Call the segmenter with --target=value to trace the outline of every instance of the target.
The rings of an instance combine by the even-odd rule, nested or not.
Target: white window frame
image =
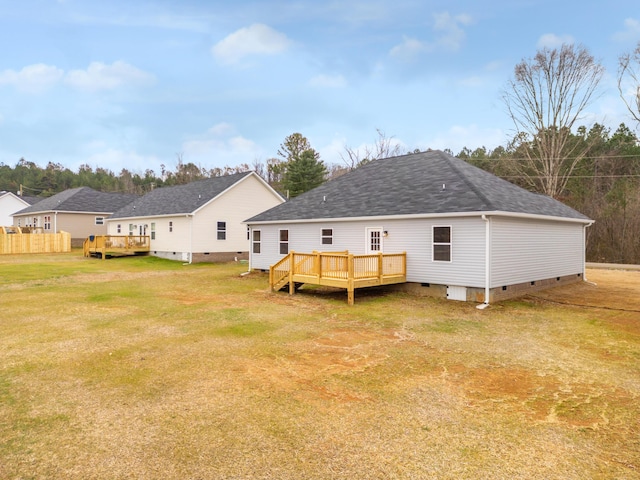
[[[120,234],[121,234],[121,224],[117,224],[117,233]]]
[[[432,262],[448,263],[452,263],[453,251],[452,243],[453,230],[451,225],[432,225],[432,246],[431,250],[432,254]],[[449,242],[436,242],[436,228],[449,228]],[[435,259],[435,254],[436,246],[448,246],[449,250],[449,256],[448,260]]]
[[[279,229],[278,240],[279,238],[279,254],[282,255],[288,255],[289,251],[289,229]],[[286,231],[286,240],[282,240],[282,233]],[[283,253],[283,246],[286,250],[287,251]]]
[[[321,245],[333,245],[333,228],[322,228],[321,231]],[[326,232],[331,232],[328,234],[324,233]]]
[[[95,221],[95,225],[104,225],[105,219],[105,217],[103,216],[96,216],[94,220]]]
[[[251,249],[252,254],[260,254],[261,252],[261,229],[255,230],[256,229],[252,230],[252,240],[251,238],[252,246],[251,244],[252,251]],[[256,233],[258,238],[256,241]],[[256,245],[258,250],[256,253]]]
[[[217,240],[226,240],[226,236],[227,232],[226,227],[226,221],[217,221]]]
[[[49,215],[45,215],[44,218],[43,224],[44,230],[51,230],[51,216]]]

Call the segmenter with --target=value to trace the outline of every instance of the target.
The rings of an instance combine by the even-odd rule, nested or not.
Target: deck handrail
[[[406,252],[386,254],[382,253],[352,255],[348,251],[336,252],[323,252],[303,253],[291,251],[270,268],[270,274],[269,281],[272,291],[289,283],[292,290],[293,277],[308,279],[312,284],[314,280],[321,284],[321,280],[345,281],[348,289],[352,289],[354,282],[370,279],[377,280],[382,284],[384,279],[392,277],[406,277]]]

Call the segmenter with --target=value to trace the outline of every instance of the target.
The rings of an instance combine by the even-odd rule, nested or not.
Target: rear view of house
[[[282,203],[284,199],[253,171],[192,182],[188,184],[155,189],[116,212],[108,219],[108,235],[145,235],[150,237],[150,254],[164,258],[188,262],[216,262],[248,258],[249,238],[247,226],[241,223],[246,218]]]
[[[353,254],[398,254],[406,252],[406,279],[414,289],[426,294],[440,295],[452,299],[487,302],[523,294],[534,289],[583,280],[585,267],[585,230],[593,221],[553,198],[532,193],[441,151],[430,151],[391,158],[376,160],[285,203],[248,219],[252,241],[250,265],[253,269],[267,270],[290,252],[347,251]]]

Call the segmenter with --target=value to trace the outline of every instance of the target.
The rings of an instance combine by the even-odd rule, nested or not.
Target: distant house
[[[71,246],[81,246],[83,241],[90,235],[106,235],[106,220],[110,215],[138,197],[134,195],[118,193],[100,192],[88,187],[80,187],[61,192],[20,210],[13,214],[13,226],[40,228],[45,233],[57,233],[62,230],[71,233]]]
[[[426,294],[442,295],[452,299],[487,302],[521,294],[530,290],[584,279],[585,268],[585,233],[592,220],[550,197],[532,193],[441,151],[430,151],[376,160],[285,203],[247,219],[252,238],[250,265],[252,269],[266,270],[290,252],[333,251],[348,250],[354,254],[406,252],[406,278],[412,288]]]
[[[20,196],[13,193],[12,192],[0,191],[0,226],[9,226],[13,225],[13,221],[12,214],[21,210],[35,203],[40,200],[40,198],[34,197]]]
[[[157,188],[116,212],[107,221],[109,235],[150,235],[150,253],[160,257],[177,260],[195,262],[209,261],[214,262],[248,258],[249,240],[247,226],[241,223],[245,218],[282,203],[284,199],[253,171],[212,178],[177,186]]]

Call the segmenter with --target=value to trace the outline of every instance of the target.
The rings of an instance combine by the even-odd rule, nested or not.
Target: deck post
[[[295,293],[295,286],[293,280],[294,271],[295,263],[295,256],[294,251],[292,251],[288,254],[290,255],[289,276],[288,280],[289,282],[289,294],[292,295]]]
[[[354,261],[353,254],[348,254],[348,264],[347,281],[348,303],[350,305],[354,305],[355,300],[354,289]]]
[[[378,276],[379,284],[382,284],[383,272],[383,256],[382,252],[378,252]]]
[[[316,272],[318,280],[322,278],[322,261],[321,254],[319,251],[315,251],[315,257],[314,261],[315,261],[314,271]]]

